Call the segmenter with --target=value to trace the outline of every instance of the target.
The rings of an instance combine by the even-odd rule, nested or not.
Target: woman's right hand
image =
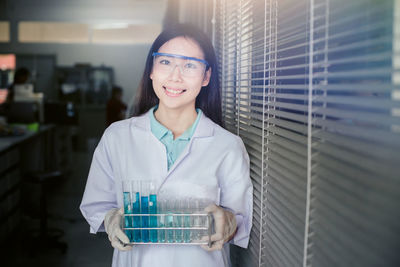
[[[125,245],[130,242],[129,239],[123,231],[122,232],[121,226],[121,222],[123,214],[123,208],[117,209],[119,208],[115,208],[108,211],[105,216],[104,223],[105,229],[112,246],[117,249],[121,251],[127,251],[133,248],[131,247],[133,246]]]

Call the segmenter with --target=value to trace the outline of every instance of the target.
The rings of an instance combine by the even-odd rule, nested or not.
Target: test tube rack
[[[165,237],[164,241],[157,238],[157,243],[150,240],[146,242],[141,241],[137,243],[130,238],[132,242],[125,244],[129,246],[142,244],[140,245],[208,245],[210,248],[212,243],[211,237],[214,232],[213,223],[214,221],[211,213],[203,213],[200,212],[196,213],[172,213],[150,214],[124,214],[121,224],[122,229],[129,237],[129,233],[133,235],[137,230],[141,235],[148,231],[157,231],[157,237],[162,233],[167,236],[169,231],[183,231],[179,234],[183,236],[185,233],[191,235],[197,231],[197,234],[202,233],[202,235],[198,238],[189,238],[189,240],[184,238],[174,238],[170,239]],[[196,217],[202,224],[195,226],[192,225],[188,226],[159,226],[159,220],[168,218],[174,221],[180,217],[187,218],[191,221]],[[133,217],[139,217],[140,221],[145,217],[157,217],[157,227],[135,227],[127,226],[127,223],[133,225]],[[172,232],[173,237],[177,232]],[[204,236],[208,238],[205,240]]]

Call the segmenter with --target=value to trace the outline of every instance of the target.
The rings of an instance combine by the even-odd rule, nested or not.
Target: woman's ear
[[[211,74],[212,73],[211,66],[206,72],[204,76],[204,78],[202,84],[203,87],[208,85],[210,80]]]

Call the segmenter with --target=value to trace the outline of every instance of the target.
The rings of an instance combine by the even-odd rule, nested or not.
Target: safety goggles
[[[181,75],[187,77],[198,77],[204,75],[205,71],[209,65],[207,61],[197,58],[180,55],[154,52],[152,55],[153,57],[153,65],[154,71],[164,73],[170,75],[177,65],[181,71]]]

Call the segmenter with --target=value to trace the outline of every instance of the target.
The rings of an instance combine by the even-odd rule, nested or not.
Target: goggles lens
[[[198,77],[203,75],[208,65],[206,61],[201,59],[179,55],[163,53],[153,53],[154,64],[154,70],[158,72],[166,73],[170,74],[175,68],[177,65],[181,71],[181,75],[187,77]]]

